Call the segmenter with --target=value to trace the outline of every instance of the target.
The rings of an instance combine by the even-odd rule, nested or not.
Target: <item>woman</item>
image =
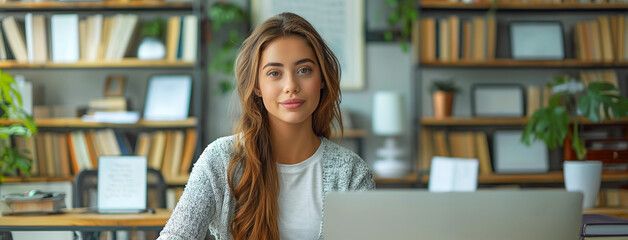
[[[257,27],[245,41],[236,61],[237,88],[242,108],[242,115],[235,130],[235,135],[218,139],[208,146],[195,164],[184,192],[167,224],[161,233],[160,239],[198,239],[203,237],[208,229],[218,239],[319,239],[322,233],[323,201],[325,194],[332,191],[372,190],[375,185],[372,173],[362,159],[354,153],[329,141],[332,119],[340,121],[339,104],[340,91],[339,86],[340,66],[337,59],[314,28],[304,19],[292,13],[283,13],[269,19]]]

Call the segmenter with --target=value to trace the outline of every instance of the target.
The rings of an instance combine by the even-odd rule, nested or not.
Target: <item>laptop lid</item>
[[[140,212],[146,210],[147,174],[147,161],[145,156],[99,156],[98,168],[97,207],[98,212]]]
[[[531,239],[540,240],[578,239],[581,223],[582,194],[556,190],[483,190],[475,192],[455,192],[435,193],[413,190],[385,190],[381,191],[357,192],[334,192],[327,194],[325,202],[323,236],[327,239],[453,239],[479,240],[494,239],[527,240]]]

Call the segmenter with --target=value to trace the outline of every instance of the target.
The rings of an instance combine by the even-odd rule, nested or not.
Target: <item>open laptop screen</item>
[[[147,174],[147,164],[146,157],[142,156],[100,156],[98,166],[98,187],[97,191],[98,195],[97,208],[98,212],[140,212],[146,210]]]

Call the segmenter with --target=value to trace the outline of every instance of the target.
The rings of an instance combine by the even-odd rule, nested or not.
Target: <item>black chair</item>
[[[75,175],[74,186],[74,207],[79,208],[97,208],[97,202],[98,170],[84,170]],[[166,193],[167,185],[161,172],[152,168],[147,168],[147,203],[146,205],[148,209],[155,208],[166,208]],[[100,232],[83,232],[82,235],[83,235],[82,239],[99,239]],[[158,232],[153,232],[147,231],[147,239],[154,238],[158,235]],[[114,235],[114,240],[116,235],[115,230],[112,234]]]
[[[74,207],[81,208],[96,208],[98,177],[98,170],[84,170],[76,174],[74,182]],[[147,168],[147,208],[166,208],[166,193],[167,185],[161,172],[152,168]]]

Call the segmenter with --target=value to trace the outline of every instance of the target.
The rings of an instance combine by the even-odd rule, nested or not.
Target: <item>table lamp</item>
[[[373,168],[378,177],[387,178],[399,178],[405,176],[408,170],[405,162],[398,158],[403,155],[403,150],[397,146],[395,137],[402,134],[405,130],[405,114],[402,94],[398,92],[386,91],[379,91],[374,94],[373,113],[373,131],[375,135],[386,137],[383,147],[377,150],[378,159],[375,162]]]

